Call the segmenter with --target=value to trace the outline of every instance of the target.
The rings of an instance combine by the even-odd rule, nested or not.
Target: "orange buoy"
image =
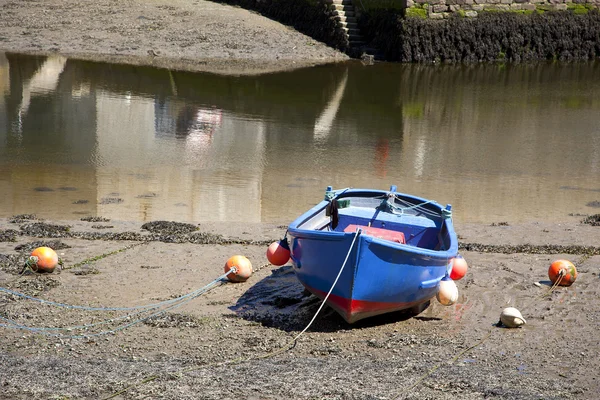
[[[466,261],[462,256],[459,255],[452,260],[452,266],[450,274],[450,278],[453,280],[458,280],[462,279],[465,275],[468,269],[468,265]]]
[[[569,286],[575,281],[577,276],[577,272],[574,264],[567,260],[560,259],[553,262],[550,266],[548,271],[548,275],[552,283],[561,286]]]
[[[247,280],[251,275],[253,271],[251,262],[245,256],[239,255],[234,255],[228,259],[225,265],[224,270],[226,272],[228,272],[235,268],[235,271],[233,271],[229,274],[227,276],[228,279],[233,282],[243,282]]]
[[[36,272],[53,272],[56,267],[58,263],[58,256],[56,252],[52,249],[48,247],[37,247],[31,254],[31,266],[35,265],[36,268]]]
[[[283,239],[277,242],[274,242],[268,247],[267,252],[267,258],[270,263],[276,266],[281,266],[287,263],[290,257],[290,251],[289,246],[286,239]]]

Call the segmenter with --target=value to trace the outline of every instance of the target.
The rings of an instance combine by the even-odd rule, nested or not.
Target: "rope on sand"
[[[312,318],[305,328],[287,343],[278,349],[271,352],[260,355],[245,357],[244,356],[228,361],[184,368],[170,375],[178,375],[203,368],[213,367],[236,364],[242,362],[246,362],[255,359],[264,359],[272,357],[286,351],[293,349],[296,345],[298,340],[311,326],[321,311],[336,285],[346,265],[355,243],[362,231],[359,227],[356,232],[344,261],[330,289]],[[156,375],[150,375],[142,380],[131,385],[102,399],[103,400],[108,400],[118,396],[133,388],[152,381],[159,377]]]
[[[8,318],[0,316],[0,320],[7,322],[5,323],[0,323],[0,327],[19,330],[24,330],[49,336],[71,339],[82,339],[115,333],[179,307],[191,301],[212,289],[214,287],[225,282],[228,275],[237,270],[234,267],[208,284],[187,294],[174,299],[158,303],[148,305],[133,307],[94,307],[76,306],[48,301],[19,293],[5,288],[0,288],[1,291],[24,298],[40,302],[49,305],[87,311],[124,311],[137,310],[137,312],[130,313],[116,318],[108,318],[102,321],[96,323],[84,325],[65,327],[31,327],[20,324]],[[94,333],[75,335],[60,333],[62,331],[68,332],[87,329],[121,320],[130,320],[132,317],[153,311],[156,311],[150,314],[132,321],[124,323],[116,328]]]

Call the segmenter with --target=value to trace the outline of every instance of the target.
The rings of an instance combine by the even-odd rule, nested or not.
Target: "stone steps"
[[[353,0],[326,0],[326,2],[333,11],[334,9],[338,22],[338,26],[345,32],[349,46],[348,53],[355,55],[362,52],[366,45],[365,41],[361,34],[357,23],[356,12],[353,4]]]

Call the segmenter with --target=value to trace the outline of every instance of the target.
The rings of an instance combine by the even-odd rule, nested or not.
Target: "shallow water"
[[[322,199],[326,186],[387,188],[395,183],[400,191],[452,204],[457,222],[515,222],[536,220],[561,221],[571,213],[595,214],[600,195],[600,63],[523,65],[427,66],[388,64],[369,66],[354,62],[254,77],[229,77],[69,60],[58,56],[44,57],[0,53],[0,217],[30,212],[46,218],[71,219],[90,215],[122,220],[147,221],[164,219],[191,222],[226,221],[287,223]]]

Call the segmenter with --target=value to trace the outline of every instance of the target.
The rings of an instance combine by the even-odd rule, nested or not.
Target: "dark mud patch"
[[[38,237],[47,237],[60,238],[69,237],[71,226],[65,225],[50,224],[42,222],[35,223],[22,225],[20,227],[23,235]]]
[[[121,198],[113,197],[105,197],[100,200],[99,204],[103,205],[114,204],[119,204],[124,202],[125,201]]]
[[[98,230],[105,229],[110,229],[115,227],[112,225],[99,225],[95,224],[97,225],[92,225],[91,228],[96,229],[100,229]]]
[[[197,226],[192,224],[168,221],[154,221],[146,223],[141,226],[142,229],[155,233],[167,234],[171,235],[176,234],[185,234],[193,232],[198,230]]]
[[[158,194],[153,192],[148,193],[142,194],[141,194],[135,197],[138,198],[146,198],[146,199],[150,198],[154,198],[158,196]]]
[[[9,287],[25,295],[32,296],[37,296],[44,292],[57,287],[60,286],[60,282],[46,275],[40,274],[36,274],[31,276],[26,277],[13,281],[9,285]]]
[[[600,201],[599,201],[595,200],[597,201],[592,201],[587,203],[586,206],[594,208],[600,208]]]
[[[19,245],[15,247],[15,250],[24,253],[28,253],[32,252],[35,248],[42,247],[49,247],[56,251],[56,250],[65,249],[71,248],[72,247],[59,240],[53,240],[51,241],[36,241]]]
[[[594,226],[600,226],[600,214],[596,214],[587,217],[582,220],[582,223],[587,224]]]
[[[509,226],[509,223],[507,222],[500,222],[496,223],[492,223],[491,226]]]
[[[95,275],[100,274],[99,270],[93,267],[89,266],[85,265],[87,266],[82,266],[81,268],[72,270],[71,273],[75,275],[80,276]]]
[[[59,187],[58,190],[63,191],[75,191],[79,190],[75,187],[66,186],[64,187]]]
[[[16,238],[18,234],[18,231],[12,229],[9,229],[5,230],[0,230],[0,242],[16,242]]]
[[[20,224],[26,221],[36,220],[38,219],[36,215],[34,214],[20,214],[12,217],[9,220],[10,223]]]
[[[73,204],[88,204],[89,202],[88,200],[80,199],[82,200],[77,200],[72,203]]]
[[[10,255],[0,254],[0,270],[13,274],[18,274],[22,270],[23,266],[24,260],[21,255],[16,255],[12,254]]]
[[[84,217],[80,219],[81,221],[88,222],[109,222],[110,220],[110,219],[99,216],[96,217],[90,216],[86,217]]]
[[[600,255],[600,247],[592,246],[568,245],[534,245],[530,244],[512,245],[492,245],[477,243],[461,243],[458,248],[462,250],[486,253],[515,254],[515,253],[536,254],[572,254],[592,256],[596,255]]]
[[[47,187],[36,187],[32,189],[37,192],[53,192],[54,190],[54,189]]]
[[[159,269],[163,267],[161,266],[155,266],[144,265],[140,266],[140,268],[145,269]]]

